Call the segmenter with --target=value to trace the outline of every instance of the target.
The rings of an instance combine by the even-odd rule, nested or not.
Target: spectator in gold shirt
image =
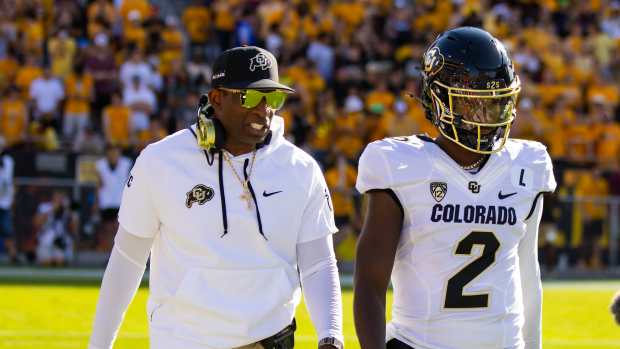
[[[58,31],[57,35],[52,38],[48,41],[48,48],[51,64],[51,73],[59,78],[64,79],[69,75],[74,64],[74,60],[77,50],[75,39],[69,36],[67,29],[62,29]]]
[[[63,136],[68,139],[72,139],[84,131],[89,122],[90,114],[90,105],[94,96],[94,82],[92,77],[89,73],[85,73],[83,65],[79,64],[74,66],[72,74],[67,77],[65,84],[67,99],[65,106],[65,111],[63,123]]]
[[[206,44],[209,37],[209,30],[211,23],[211,14],[208,7],[204,5],[203,0],[193,0],[191,5],[190,5],[184,9],[182,17],[182,22],[188,34],[189,39],[192,48]]]
[[[131,109],[123,104],[122,97],[119,92],[114,92],[111,97],[111,104],[104,108],[102,120],[102,128],[105,138],[106,143],[114,144],[118,144],[121,148],[125,149],[130,145],[131,135]]]
[[[5,99],[3,99],[0,105],[0,133],[4,138],[6,142],[6,146],[10,148],[15,145],[22,143],[26,141],[28,118],[28,112],[26,103],[21,98],[18,88],[13,86],[9,88]]]

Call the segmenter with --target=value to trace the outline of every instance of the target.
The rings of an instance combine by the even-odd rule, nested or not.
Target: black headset
[[[209,151],[213,151],[221,149],[224,145],[226,140],[226,134],[225,129],[220,120],[214,118],[215,110],[209,102],[207,93],[200,96],[198,109],[196,133],[198,144],[200,147]]]

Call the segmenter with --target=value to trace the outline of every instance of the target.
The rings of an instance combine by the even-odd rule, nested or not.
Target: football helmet
[[[521,85],[510,58],[503,44],[486,31],[472,27],[459,27],[442,33],[430,46],[424,54],[423,59],[422,99],[427,116],[439,130],[442,135],[469,151],[484,154],[488,154],[498,151],[504,146],[516,114],[516,104]]]

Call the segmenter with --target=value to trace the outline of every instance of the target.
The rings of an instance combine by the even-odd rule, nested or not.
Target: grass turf
[[[91,328],[98,291],[98,287],[85,285],[79,286],[21,285],[0,285],[0,348],[27,349],[85,348]],[[616,290],[620,289],[620,281],[615,282],[550,282],[544,284],[544,293],[543,340],[545,349],[581,349],[620,348],[620,328],[614,324],[608,309],[611,298]],[[114,348],[148,348],[147,328],[145,310],[147,289],[141,288],[129,309]],[[299,328],[296,334],[296,349],[316,348],[316,337],[304,305],[298,308],[297,316]],[[344,310],[344,326],[347,348],[359,348],[355,336],[352,312],[352,293],[349,289],[343,293]]]

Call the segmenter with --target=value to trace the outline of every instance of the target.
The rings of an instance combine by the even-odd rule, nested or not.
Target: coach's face
[[[238,149],[243,152],[248,152],[254,149],[257,144],[263,142],[269,130],[269,127],[275,111],[267,106],[264,97],[259,104],[252,108],[246,108],[241,105],[241,99],[239,93],[215,89],[209,92],[209,99],[216,112],[216,117],[220,120],[224,127],[227,135],[225,148],[233,153]]]

